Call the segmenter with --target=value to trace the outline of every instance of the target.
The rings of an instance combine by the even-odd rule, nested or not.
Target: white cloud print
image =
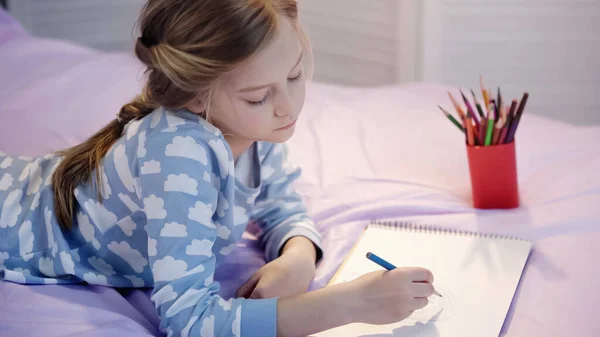
[[[102,185],[101,192],[103,198],[105,199],[109,199],[112,192],[108,178],[106,174],[103,169],[101,169],[102,173],[102,177],[101,181]]]
[[[118,220],[116,215],[108,210],[102,203],[90,199],[84,203],[84,208],[88,213],[91,219],[101,232],[104,233],[108,229],[114,225]]]
[[[74,274],[74,263],[70,254],[64,251],[63,250],[60,254],[60,259],[63,266],[63,268],[66,274]]]
[[[229,158],[229,154],[225,145],[222,140],[209,140],[209,144],[216,156],[219,163],[220,169],[220,174],[222,178],[226,178],[228,174],[233,175],[234,173],[234,166],[230,162]]]
[[[102,259],[95,256],[93,256],[89,258],[88,259],[89,264],[101,273],[105,275],[114,275],[115,273],[114,269],[112,266]]]
[[[127,155],[125,151],[125,145],[121,144],[115,148],[113,152],[113,156],[115,168],[120,179],[128,191],[132,193],[135,192],[134,184],[133,180],[133,176],[130,169]]]
[[[164,208],[164,199],[157,197],[153,194],[148,197],[143,199],[144,207],[146,214],[148,219],[163,219],[167,216],[167,212]]]
[[[235,318],[232,324],[232,332],[234,337],[238,337],[241,336],[241,306],[238,306],[236,310]]]
[[[194,207],[189,208],[189,217],[190,219],[200,223],[205,226],[211,228],[215,228],[215,225],[212,223],[213,207],[211,204],[205,204],[201,201],[197,201]]]
[[[156,256],[157,254],[157,240],[150,238],[148,240],[148,255],[151,256]]]
[[[137,156],[140,157],[140,158],[145,156],[146,154],[146,150],[144,146],[145,146],[146,138],[145,129],[143,132],[142,130],[138,136],[138,147]]]
[[[167,310],[166,315],[168,317],[172,317],[185,309],[196,305],[201,302],[202,298],[208,293],[208,288],[203,288],[199,289],[190,289],[181,294],[179,299],[171,305],[171,307]],[[203,337],[207,335],[201,334],[199,335]]]
[[[151,161],[146,161],[141,168],[141,174],[145,175],[150,174],[156,174],[161,172],[161,166],[159,161],[153,160],[149,160]]]
[[[92,272],[86,272],[83,277],[86,282],[90,284],[99,285],[108,285],[108,282],[106,276],[102,275],[98,275]]]
[[[232,303],[232,299],[226,300],[228,301],[224,300],[221,296],[220,298],[219,296],[218,303],[222,308],[225,311],[231,311]]]
[[[130,196],[122,193],[119,193],[118,196],[120,200],[124,203],[131,212],[134,212],[140,209],[140,207],[132,200]]]
[[[131,236],[133,235],[133,231],[137,228],[137,224],[133,221],[131,217],[126,217],[118,222],[117,224],[121,229],[127,236]]]
[[[6,157],[0,164],[0,169],[5,169],[11,166],[12,166],[13,160],[11,157]]]
[[[225,240],[229,238],[231,233],[231,230],[226,226],[221,225],[220,223],[216,222],[217,226],[217,236],[220,238]]]
[[[219,217],[223,217],[225,216],[225,212],[229,207],[229,203],[222,193],[219,193],[219,197],[217,207],[217,213]]]
[[[28,163],[24,168],[19,177],[19,181],[24,181],[29,175],[31,168],[33,164],[34,163]]]
[[[152,270],[154,281],[158,282],[162,281],[166,281],[168,282],[178,278],[186,273],[187,265],[185,261],[180,260],[176,260],[171,256],[167,256],[162,259],[155,261],[152,266]]]
[[[190,337],[189,334],[190,331],[192,327],[198,320],[199,316],[196,315],[196,316],[191,317],[186,325],[181,331],[181,337]],[[205,337],[204,335],[200,335],[201,337]],[[171,336],[166,336],[169,337],[173,337]]]
[[[127,127],[126,135],[128,140],[132,138],[133,136],[137,134],[140,124],[141,126],[142,121],[140,120],[133,120],[135,121],[131,121]]]
[[[214,315],[212,315],[208,317],[203,319],[202,323],[201,332],[201,336],[207,336],[214,337],[214,333],[215,319]]]
[[[173,137],[172,143],[166,146],[166,150],[165,153],[167,156],[171,156],[187,158],[198,161],[205,165],[207,165],[208,162],[206,150],[191,137],[189,136],[184,137],[180,136]]]
[[[31,205],[30,210],[34,210],[39,206],[40,194],[41,193],[39,193],[35,195]]]
[[[193,239],[190,245],[186,246],[186,254],[189,255],[198,255],[205,256],[209,257],[213,255],[211,250],[213,245],[213,242],[209,240],[205,239],[201,240],[195,239]]]
[[[175,222],[169,222],[171,223],[166,223],[162,229],[161,228],[160,236],[163,237],[186,237],[188,234],[186,230],[186,226],[182,224],[179,224]]]
[[[107,246],[109,250],[119,256],[123,259],[131,266],[134,271],[138,273],[142,273],[145,266],[148,265],[148,260],[142,256],[142,254],[137,250],[132,248],[127,242],[123,241],[118,243],[113,241]]]
[[[59,161],[55,163],[47,177],[45,182],[44,183],[45,186],[51,185],[53,175],[61,161]]]
[[[224,247],[218,252],[222,255],[228,256],[234,249],[236,246],[236,244],[231,244],[229,245]]]
[[[9,187],[11,187],[13,183],[14,178],[9,173],[5,173],[0,180],[0,191],[7,191]]]
[[[77,221],[81,232],[87,242],[92,242],[93,246],[98,250],[100,249],[100,245],[99,241],[95,237],[95,231],[94,227],[89,220],[88,216],[80,212],[78,212],[76,216]]]
[[[31,221],[25,221],[20,227],[18,232],[19,242],[19,252],[21,256],[26,255],[32,252],[33,248],[34,236],[32,229],[32,225]]]
[[[186,174],[182,174],[178,175],[170,174],[164,184],[164,188],[165,192],[180,192],[196,196],[198,195],[198,182],[194,179],[190,177]]]
[[[165,303],[172,301],[176,299],[178,294],[174,291],[172,286],[170,285],[166,285],[154,294],[151,298],[151,300],[155,303],[157,307],[162,305]]]
[[[56,274],[54,270],[54,266],[53,261],[51,258],[47,257],[41,257],[39,261],[39,271],[44,275],[52,277],[56,276]]]
[[[7,196],[4,202],[2,209],[0,213],[0,228],[4,228],[11,227],[15,226],[19,215],[21,213],[22,209],[20,205],[20,201],[23,194],[22,190],[14,190]]]

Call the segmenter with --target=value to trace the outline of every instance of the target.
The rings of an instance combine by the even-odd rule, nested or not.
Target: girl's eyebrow
[[[264,84],[266,85],[262,85],[247,87],[242,89],[238,91],[240,93],[256,91],[271,86],[271,84]],[[293,69],[297,67],[300,63],[302,59],[303,55],[303,52],[301,51],[297,60],[295,64],[292,68]]]

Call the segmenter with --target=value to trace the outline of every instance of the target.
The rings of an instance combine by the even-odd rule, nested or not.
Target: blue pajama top
[[[52,173],[62,158],[54,155],[34,158],[12,157],[0,153],[0,279],[23,284],[63,284],[84,283],[117,287],[153,287],[152,298],[161,321],[159,328],[169,336],[276,336],[276,315],[277,299],[223,299],[218,295],[219,285],[213,278],[216,266],[232,251],[250,222],[255,222],[260,229],[259,237],[268,261],[277,258],[284,243],[293,236],[303,236],[314,242],[320,255],[320,236],[307,214],[300,197],[293,189],[292,183],[300,174],[300,170],[286,162],[285,145],[262,142],[254,143],[242,157],[247,163],[246,177],[236,177],[237,165],[221,132],[203,119],[184,109],[170,111],[160,108],[142,119],[130,122],[126,127],[122,136],[110,149],[100,166],[101,186],[97,186],[93,175],[89,183],[80,185],[73,191],[76,199],[73,228],[70,232],[61,230],[55,217],[51,178]]]

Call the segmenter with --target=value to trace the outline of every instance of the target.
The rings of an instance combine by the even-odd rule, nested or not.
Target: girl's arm
[[[135,147],[138,157],[130,160],[125,153],[124,145],[117,146],[112,153],[120,177],[130,194],[135,193],[142,200],[147,219],[148,246],[132,247],[126,242],[115,243],[124,251],[147,248],[149,260],[132,255],[128,257],[139,262],[131,274],[150,270],[155,281],[151,297],[160,318],[160,329],[169,336],[259,336],[264,337],[285,336],[304,336],[355,321],[377,324],[391,323],[403,319],[410,311],[425,305],[427,296],[431,295],[433,287],[423,281],[431,282],[431,274],[420,270],[408,271],[402,268],[368,274],[354,281],[287,298],[247,299],[237,298],[226,301],[218,295],[219,286],[213,279],[215,268],[215,254],[228,253],[214,249],[220,224],[214,220],[221,186],[232,183],[228,163],[219,162],[219,158],[223,158],[224,140],[213,136],[209,139],[202,139],[196,125],[177,125],[177,133],[167,129],[137,136],[141,144],[126,144]],[[140,172],[139,183],[127,172],[132,164]],[[211,178],[211,172],[216,175],[217,181]],[[131,199],[124,195],[121,200]]]
[[[260,240],[265,252],[267,262],[271,261],[280,256],[283,250],[288,247],[288,240],[295,237],[302,237],[310,241],[313,245],[302,245],[301,248],[306,250],[305,254],[307,257],[314,256],[314,261],[318,261],[322,257],[321,237],[307,213],[300,195],[294,190],[293,183],[301,174],[300,169],[287,162],[287,147],[283,144],[275,144],[258,142],[258,147],[261,160],[261,192],[257,198],[254,210],[251,218],[257,222],[261,229]],[[289,241],[292,246],[297,244]]]
[[[433,294],[433,276],[429,270],[415,267],[405,267],[387,271],[379,271],[368,273],[352,281],[338,284],[296,296],[279,300],[277,316],[278,320],[277,336],[282,337],[290,337],[305,336],[347,324],[359,322],[378,325],[395,323],[409,317],[413,312],[426,306],[428,302],[427,298]]]
[[[149,268],[153,275],[154,287],[151,296],[160,319],[160,329],[169,336],[203,336],[207,335],[228,336],[276,336],[277,298],[250,300],[239,298],[226,301],[218,295],[219,285],[213,280],[217,254],[226,255],[230,247],[216,248],[220,224],[233,221],[233,207],[229,207],[224,218],[219,217],[217,210],[221,186],[233,183],[227,153],[218,152],[226,149],[223,139],[199,130],[197,125],[185,124],[177,126],[177,132],[156,129],[137,137],[143,144],[130,144],[138,149],[133,170],[139,171],[139,188],[136,188],[147,217],[148,251],[148,260],[144,268]],[[114,152],[115,160],[124,172],[124,148],[116,148]]]
[[[348,284],[341,284],[320,289],[315,291],[302,294],[294,297],[279,299],[277,314],[277,336],[282,337],[287,337],[306,336],[310,334],[324,331],[336,327],[351,323],[356,320],[358,300],[350,290]]]

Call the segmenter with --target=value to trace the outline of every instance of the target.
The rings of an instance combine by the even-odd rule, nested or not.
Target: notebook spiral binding
[[[482,238],[493,239],[513,240],[520,241],[529,241],[522,238],[513,236],[489,233],[478,232],[433,226],[420,224],[414,222],[387,220],[384,221],[380,220],[373,220],[367,227],[380,228],[391,230],[401,230],[411,232],[435,233],[435,234]]]

